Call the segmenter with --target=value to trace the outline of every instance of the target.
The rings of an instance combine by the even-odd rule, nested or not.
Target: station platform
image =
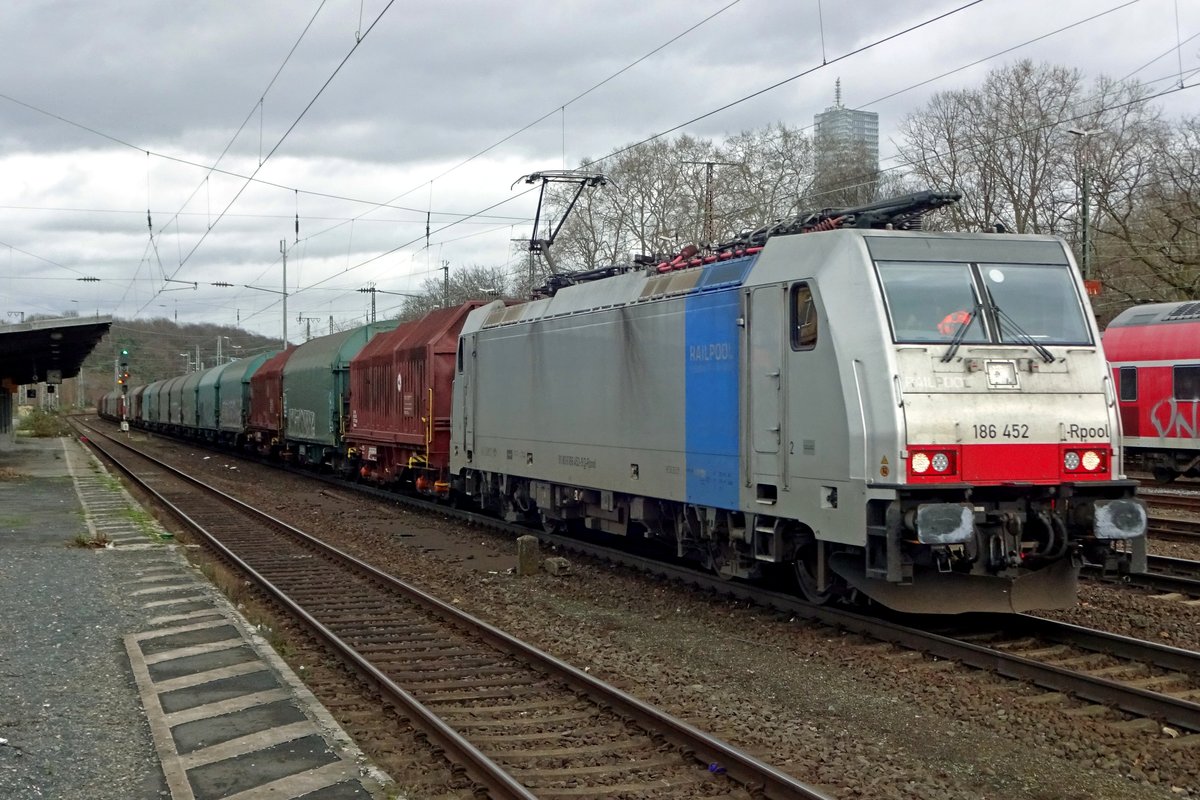
[[[215,588],[185,560],[177,545],[78,442],[68,439],[19,439],[0,453],[0,796],[9,800],[44,798],[215,800],[273,799],[344,800],[389,797],[390,778],[373,767],[290,669]],[[105,547],[84,545],[107,540]]]

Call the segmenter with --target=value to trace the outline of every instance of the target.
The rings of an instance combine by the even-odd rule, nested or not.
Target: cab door
[[[474,389],[475,373],[476,334],[472,334],[468,337],[459,337],[457,356],[458,380],[461,384],[461,408],[463,437],[461,443],[462,451],[469,461],[473,459],[475,435],[474,419],[475,415],[475,393]]]
[[[785,436],[783,428],[786,385],[784,373],[785,309],[786,287],[770,286],[750,290],[747,294],[747,397],[749,444],[746,460],[748,465],[748,482],[760,501],[773,503],[785,479],[783,443]]]

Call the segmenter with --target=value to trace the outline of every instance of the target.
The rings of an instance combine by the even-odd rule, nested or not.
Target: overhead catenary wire
[[[345,65],[382,18],[394,4],[396,0],[388,0],[387,3],[338,64],[333,71],[277,141],[261,160],[259,165],[250,177],[253,177],[278,150],[340,72]],[[212,229],[220,222],[224,215],[237,201],[250,183],[249,178],[238,190],[210,227],[203,232],[186,256],[181,257],[179,265],[171,275],[173,279],[207,238]]]
[[[536,124],[559,109],[565,109],[566,106],[577,101],[634,66],[665,47],[672,43],[701,25],[702,25],[724,11],[736,4],[737,0],[734,2],[726,5],[713,14],[676,36],[666,42],[630,64],[614,73],[602,81],[599,82],[570,100],[565,104],[561,104],[556,108],[550,111],[545,115],[524,128],[519,130],[500,140],[487,148],[480,151],[471,157],[461,162],[463,164],[468,163],[483,154],[502,144],[529,127]],[[983,0],[975,0],[975,1],[945,13],[919,24],[899,32],[893,34],[879,41],[858,49],[835,59],[835,62],[843,59],[858,52],[862,52],[862,51],[885,41],[890,40],[935,21],[945,17],[976,4]],[[470,220],[477,216],[479,216],[484,212],[474,212],[476,213],[464,215],[457,220],[442,226],[435,231],[435,233],[439,233],[456,224],[461,224]],[[397,248],[393,248],[390,250],[364,262],[357,264],[352,267],[348,267],[347,270],[357,268],[397,251],[411,245],[412,241]],[[208,232],[207,230],[198,243],[189,252],[187,257],[182,256],[181,252],[180,265],[176,270],[172,272],[172,277],[178,274],[179,270],[187,260],[193,254],[203,241]],[[743,99],[747,99],[750,97],[757,96],[765,92],[782,85],[801,76],[797,75],[787,80],[778,83],[772,86],[761,89]],[[107,135],[86,126],[79,126],[110,139],[117,141],[128,146],[133,146],[122,140]],[[488,207],[484,211],[495,208],[503,204],[523,195],[523,193],[507,200],[501,201]],[[729,104],[721,109],[715,110],[695,119],[701,119],[726,108],[731,107],[741,101],[736,101],[733,103]],[[220,220],[237,199],[236,195],[234,200],[229,203],[224,211],[218,216],[217,221],[219,222]],[[683,126],[679,125],[667,131],[661,132],[653,138],[657,138]],[[281,144],[283,139],[281,138],[280,142],[267,154],[267,158],[269,158],[271,154]],[[254,174],[246,178],[247,182],[257,179],[256,178],[257,169]],[[51,114],[54,118],[62,119],[70,124],[77,124],[56,115]],[[148,303],[142,306],[136,313],[139,313],[147,307]],[[386,7],[382,13],[381,11],[380,18],[387,9]],[[289,133],[296,124],[294,122],[292,128],[289,128]],[[460,165],[457,165],[450,169],[455,169]],[[154,297],[152,297],[148,302],[152,302]],[[40,112],[42,109],[33,109]],[[20,103],[27,106],[29,104]],[[373,21],[372,26],[373,27],[375,23]],[[324,85],[321,90],[324,91]],[[286,132],[283,138],[286,138]],[[378,21],[379,17],[377,17],[376,22]],[[385,204],[376,204],[379,205],[387,205]],[[311,107],[311,103],[310,101],[309,107]],[[328,80],[325,84],[328,85]],[[308,107],[307,106],[305,110],[306,112]],[[691,123],[684,123],[684,125]],[[177,225],[177,232],[178,230],[178,223]],[[332,75],[330,79],[332,81]],[[320,93],[318,92],[318,97]]]
[[[218,166],[238,139],[247,124],[253,117],[256,110],[260,111],[260,167],[261,163],[261,117],[264,101],[293,55],[308,33],[327,1],[321,0],[317,8],[271,78],[255,103],[211,166],[207,168],[201,183],[190,193],[172,219],[177,219],[201,188],[207,186],[209,178],[216,171]],[[213,224],[211,218],[207,227],[211,229]],[[169,227],[171,219],[166,223]]]
[[[608,154],[605,158],[609,158],[627,151],[641,144],[647,143],[688,125],[785,85],[798,78],[823,68],[823,64],[818,65],[748,94],[719,108],[696,117],[687,122],[681,123],[638,142]],[[984,0],[973,0],[948,11],[939,14],[899,31],[894,32],[834,58],[827,63],[833,64],[887,42],[915,31],[979,4]],[[360,268],[408,247],[420,241],[422,237],[418,237],[396,247],[367,259],[347,268],[346,272]],[[532,187],[508,198],[499,201],[483,209],[479,213],[490,211],[536,190],[539,187]],[[464,164],[511,138],[515,133],[466,160]],[[458,220],[447,224],[432,232],[434,234],[441,233],[464,220]],[[554,109],[539,119],[544,119],[558,110]],[[318,285],[333,277],[333,275],[312,285]],[[597,159],[584,166],[595,163],[603,159]],[[589,92],[583,92],[579,97],[585,96]],[[462,219],[470,219],[473,214]]]
[[[898,31],[887,35],[860,47],[837,56],[831,60],[823,59],[823,63],[802,71],[790,77],[755,91],[713,110],[616,150],[604,156],[585,163],[583,167],[593,166],[606,160],[653,141],[689,125],[780,87],[827,66],[844,60],[919,29],[978,4],[982,0],[975,0]],[[1103,12],[1097,13],[1071,24],[1026,41],[991,56],[993,58],[1106,15],[1135,3],[1139,0],[1129,0]],[[891,94],[874,102],[880,101],[975,65],[987,59],[976,59],[969,64]],[[414,240],[348,268],[347,271],[358,268],[413,244]],[[486,210],[491,210],[502,204],[516,199],[533,190],[529,190],[490,206]],[[439,233],[459,223],[453,222],[434,232]]]
[[[955,15],[983,2],[985,0],[972,0],[966,3],[901,30],[880,38],[828,60],[722,105],[711,110],[607,154],[604,158],[610,158],[656,140],[676,131],[760,96],[831,65],[868,51],[881,45]],[[590,166],[594,161],[583,166]]]
[[[585,163],[581,166],[586,168],[650,142],[780,87],[832,64],[839,62],[941,20],[979,4],[983,0],[973,0],[904,29],[887,35],[860,47],[837,56],[830,60],[823,57],[822,63],[748,94],[703,114],[614,151],[600,158]],[[1096,14],[1060,29],[1038,37],[1033,42],[1133,4],[1138,0],[1131,0],[1104,12]],[[413,244],[409,242],[347,269],[355,269]],[[492,210],[499,205],[516,199],[533,190],[529,190],[487,208]],[[458,223],[451,223],[436,231],[441,232]],[[948,75],[968,67],[964,67],[944,74]],[[979,63],[985,59],[980,59],[967,66]],[[1000,53],[1010,52],[1014,47]],[[929,80],[916,85],[924,85]]]
[[[479,222],[471,218],[475,215],[464,215],[465,219],[461,222],[457,223],[458,224],[485,225],[485,223]],[[348,246],[347,255],[347,264],[349,264],[350,249]],[[425,214],[424,210],[422,210],[421,214]],[[236,216],[238,215],[230,214],[230,216]],[[177,225],[176,231],[177,229],[177,233],[179,229]],[[443,228],[439,228],[438,230],[443,230]],[[448,241],[453,241],[452,239]],[[392,250],[388,252],[393,252]],[[435,237],[436,239],[436,232]]]
[[[563,113],[563,153],[564,169],[566,160],[565,149],[565,109],[686,36],[739,4],[742,0],[733,0],[676,35],[564,102],[546,112],[540,116],[443,171],[434,177],[417,184],[395,196],[379,206],[390,207],[398,200],[428,185],[432,193],[432,183],[447,176],[539,124],[557,113]],[[335,230],[345,223],[343,222],[318,232],[314,236],[320,236]],[[360,219],[371,213],[376,209],[369,209],[352,219]]]

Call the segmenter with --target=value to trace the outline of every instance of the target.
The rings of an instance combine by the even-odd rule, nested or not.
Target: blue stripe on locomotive
[[[689,295],[686,301],[685,353],[686,495],[688,503],[736,510],[739,502],[739,384],[740,366],[738,319],[740,315],[739,293],[735,287]],[[746,263],[735,283],[739,283],[751,264]],[[715,265],[727,269],[731,264]]]

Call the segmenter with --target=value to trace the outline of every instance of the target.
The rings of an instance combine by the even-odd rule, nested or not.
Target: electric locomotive
[[[1168,482],[1180,476],[1200,477],[1200,431],[1198,413],[1200,409],[1200,302],[1173,302],[1143,305],[1126,309],[1111,322],[1104,332],[1104,347],[1114,373],[1126,455],[1131,465],[1151,471],[1159,482]]]
[[[1144,569],[1146,513],[1122,472],[1116,397],[1076,265],[1064,243],[1055,237],[988,233],[933,233],[920,230],[921,214],[956,200],[958,195],[924,193],[857,209],[807,214],[773,224],[703,254],[695,248],[644,268],[556,276],[541,298],[517,305],[495,302],[470,312],[458,341],[452,407],[450,465],[454,490],[514,519],[659,540],[677,557],[693,559],[730,578],[756,579],[770,572],[790,571],[803,594],[814,602],[859,595],[901,611],[934,613],[1067,607],[1075,604],[1077,568],[1084,560],[1117,569]]]

